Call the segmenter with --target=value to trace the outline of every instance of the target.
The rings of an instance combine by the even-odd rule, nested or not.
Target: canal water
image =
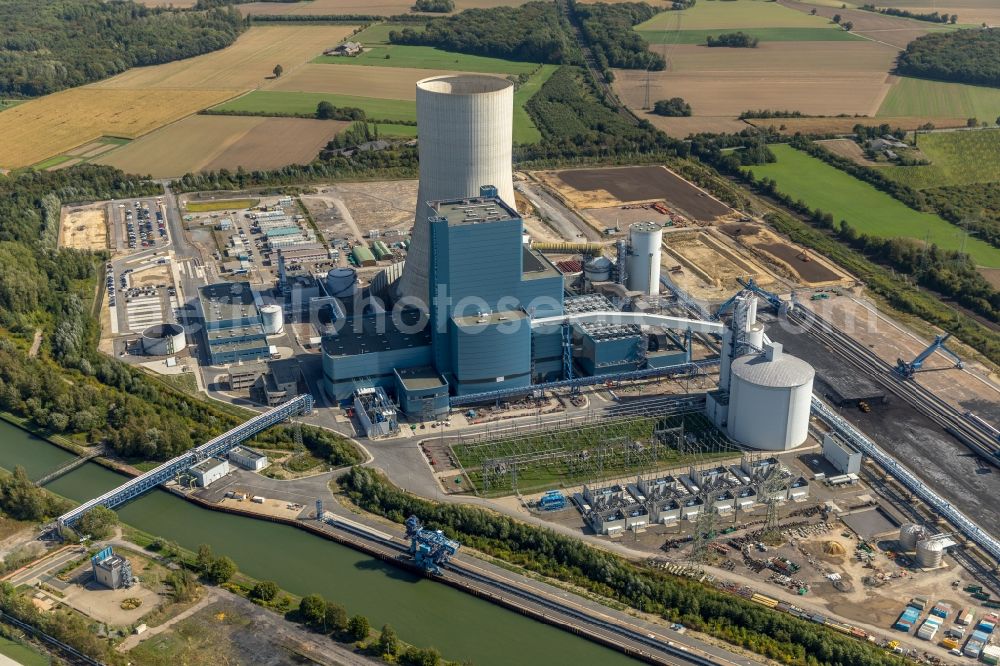
[[[215,553],[231,556],[242,571],[255,578],[274,580],[280,587],[299,595],[318,593],[345,606],[350,614],[363,613],[376,628],[389,622],[404,640],[422,647],[436,646],[448,659],[469,661],[478,666],[534,665],[623,666],[639,663],[619,653],[527,618],[436,582],[412,574],[296,528],[201,508],[162,490],[155,490],[119,508],[122,521],[195,551],[200,544],[209,544]],[[0,419],[0,467],[11,470],[17,465],[23,466],[31,478],[38,478],[72,458],[71,454]],[[93,463],[88,463],[46,486],[52,491],[76,501],[88,500],[120,484],[125,477]]]

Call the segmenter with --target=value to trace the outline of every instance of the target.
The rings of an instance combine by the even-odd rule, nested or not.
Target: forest
[[[940,187],[921,190],[926,202],[943,217],[956,224],[966,227],[979,238],[993,245],[1000,247],[1000,183],[993,182],[970,185]]]
[[[454,0],[417,0],[411,10],[418,12],[447,13],[455,10]]]
[[[470,9],[453,16],[433,19],[427,22],[424,31],[415,31],[409,28],[389,32],[390,43],[432,46],[454,52],[533,62],[557,64],[580,62],[579,50],[567,34],[554,3],[534,1],[518,7],[499,7],[487,9]]]
[[[964,83],[1000,87],[1000,31],[989,29],[961,29],[952,31],[931,33],[913,40],[898,57],[896,69],[899,74],[957,83]]]
[[[625,2],[613,4],[598,3],[594,4],[577,3],[570,0],[570,6],[585,39],[591,48],[601,70],[606,70],[610,67],[626,69],[647,69],[660,72],[667,66],[663,56],[650,50],[647,42],[632,27],[647,20],[661,11],[643,2]]]
[[[34,97],[113,76],[131,67],[153,65],[190,57],[223,48],[231,44],[246,26],[235,9],[218,9],[206,12],[179,12],[148,8],[130,1],[106,2],[99,0],[6,0],[0,4],[0,96]]]
[[[638,565],[607,551],[592,548],[579,539],[534,526],[480,508],[456,504],[438,504],[404,493],[373,469],[355,467],[338,481],[350,499],[362,508],[401,523],[410,515],[417,515],[429,529],[437,529],[471,547],[534,572],[553,577],[643,611],[660,615],[785,664],[810,664],[814,666],[895,666],[905,664],[904,659],[871,645],[710,587]]]
[[[741,31],[731,33],[725,33],[721,34],[717,37],[710,35],[706,37],[706,45],[709,47],[750,48],[756,48],[759,42],[758,38]]]

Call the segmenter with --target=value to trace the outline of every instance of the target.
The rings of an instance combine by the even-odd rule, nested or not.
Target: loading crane
[[[437,575],[441,573],[440,566],[446,564],[450,559],[460,548],[460,543],[448,538],[439,530],[435,531],[424,529],[420,520],[415,516],[411,516],[405,521],[406,535],[410,540],[409,552],[417,566],[428,574]]]
[[[952,360],[956,369],[960,369],[964,368],[964,363],[958,355],[946,346],[946,342],[951,336],[951,332],[945,334],[936,336],[935,340],[911,362],[907,362],[898,357],[895,370],[898,375],[905,379],[911,378],[921,369],[924,362],[934,353],[939,350]]]
[[[782,308],[788,305],[776,294],[764,289],[758,285],[752,277],[745,280],[741,278],[737,278],[738,282],[744,289],[737,293],[721,304],[711,319],[718,320],[733,304],[738,296],[744,291],[748,290],[767,301],[776,311],[781,312]]]

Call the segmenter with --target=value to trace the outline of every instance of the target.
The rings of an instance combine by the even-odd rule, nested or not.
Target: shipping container
[[[967,657],[978,658],[985,644],[983,641],[976,640],[975,638],[970,638],[966,643],[963,652]]]
[[[985,664],[997,665],[1000,661],[1000,646],[988,645],[983,648],[981,652],[981,659]]]
[[[974,613],[970,610],[966,609],[961,611],[960,611],[955,620],[957,624],[966,625],[971,624],[974,618]]]
[[[991,622],[985,620],[981,620],[977,626],[977,630],[982,631],[988,635],[993,633],[995,629],[995,624]]]
[[[940,646],[949,649],[956,649],[959,645],[958,641],[952,638],[946,638],[940,641]]]
[[[252,502],[260,504],[264,504],[265,498],[261,496],[253,496],[251,500]]]

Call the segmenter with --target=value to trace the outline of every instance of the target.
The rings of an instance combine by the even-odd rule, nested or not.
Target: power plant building
[[[210,359],[213,365],[222,365],[242,361],[257,360],[269,357],[269,348],[257,298],[248,282],[207,284],[199,289],[199,303],[202,311],[205,335]]]
[[[114,553],[112,547],[109,546],[96,554],[91,558],[92,570],[96,582],[112,590],[131,587],[136,581],[129,561],[125,558]]]

